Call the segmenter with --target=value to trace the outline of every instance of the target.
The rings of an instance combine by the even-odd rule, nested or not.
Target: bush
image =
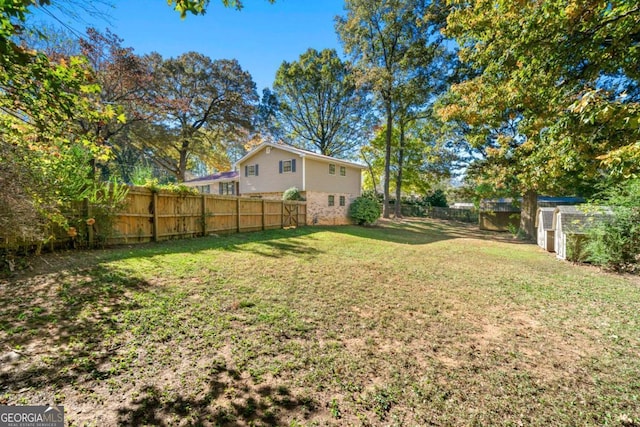
[[[362,225],[372,224],[376,222],[382,213],[381,205],[378,201],[372,198],[364,196],[362,196],[355,199],[350,206],[349,211],[350,216],[357,224]]]
[[[295,187],[294,187],[287,189],[283,194],[283,195],[282,199],[286,201],[305,201],[305,199],[301,194],[299,189]]]
[[[587,248],[590,260],[594,263],[618,271],[637,271],[640,267],[640,178],[629,181],[622,185],[609,190],[606,195],[606,200],[596,202],[602,204],[607,204],[612,208],[614,215],[611,220],[605,222],[590,230]]]

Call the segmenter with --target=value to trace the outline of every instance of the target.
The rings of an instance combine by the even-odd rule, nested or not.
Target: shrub
[[[305,199],[301,194],[299,189],[295,187],[294,187],[287,189],[283,194],[283,195],[282,199],[286,201],[305,201]]]
[[[445,192],[441,189],[437,189],[430,195],[425,196],[422,201],[430,207],[442,207],[447,208],[448,204]]]
[[[594,263],[618,271],[637,271],[640,265],[640,178],[629,181],[622,185],[611,189],[605,194],[605,200],[596,202],[600,204],[606,203],[611,207],[614,213],[613,217],[589,231],[588,251],[590,260]]]
[[[350,216],[357,224],[361,225],[372,224],[376,222],[380,216],[382,211],[380,203],[376,200],[369,197],[362,196],[355,199],[350,206],[349,211]]]

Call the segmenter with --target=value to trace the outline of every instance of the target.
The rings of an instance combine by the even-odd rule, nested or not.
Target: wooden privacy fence
[[[306,225],[306,203],[300,202],[226,196],[206,195],[188,195],[160,192],[153,192],[147,189],[135,188],[129,191],[125,208],[114,217],[112,231],[106,239],[106,244],[157,241],[225,233],[235,233],[300,226]]]

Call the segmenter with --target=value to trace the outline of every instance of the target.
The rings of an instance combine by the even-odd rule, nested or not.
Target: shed
[[[611,209],[606,207],[559,206],[554,209],[553,223],[552,227],[555,233],[554,244],[557,258],[573,261],[581,261],[586,258],[585,247],[588,232],[590,229],[606,220],[613,215]]]
[[[517,229],[520,221],[520,210],[517,200],[508,199],[488,200],[484,200],[480,203],[479,222],[479,228],[482,230],[497,231],[508,231],[511,229]]]
[[[539,246],[549,252],[555,252],[554,239],[555,233],[553,227],[553,221],[554,213],[556,208],[550,207],[538,208],[537,212],[535,225],[537,229],[537,242]]]

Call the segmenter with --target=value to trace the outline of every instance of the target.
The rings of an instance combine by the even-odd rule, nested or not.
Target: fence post
[[[281,204],[281,228],[284,228],[285,220],[285,201],[283,200]]]
[[[264,231],[266,228],[266,200],[264,199],[262,199],[262,230]]]
[[[152,241],[157,242],[159,238],[158,233],[158,217],[159,219],[158,210],[158,193],[154,191],[153,193],[152,204],[153,223],[152,232]]]
[[[241,231],[241,202],[240,198],[237,198],[237,232],[240,233]]]
[[[207,225],[206,204],[206,198],[207,196],[203,194],[202,197],[201,207],[202,213],[201,212],[202,226],[202,235],[205,236],[207,235]]]

